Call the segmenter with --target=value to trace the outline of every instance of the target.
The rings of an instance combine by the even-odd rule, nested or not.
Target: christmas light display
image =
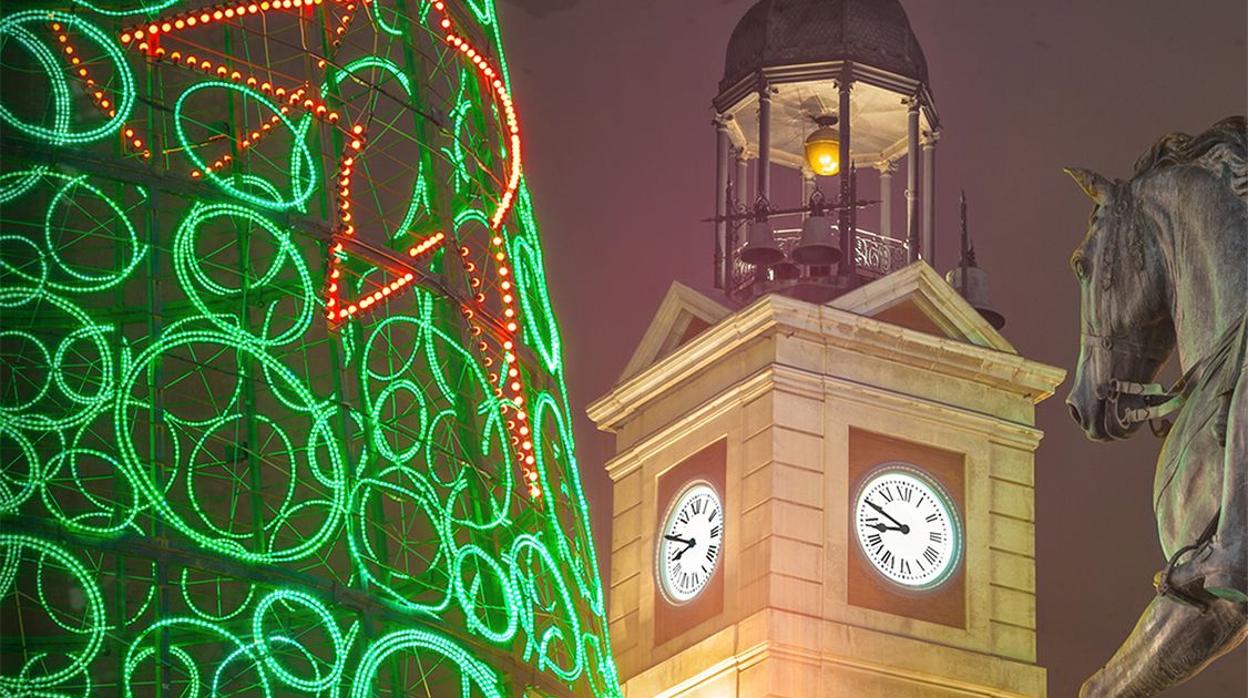
[[[70,0],[0,9],[0,494],[0,693],[7,695],[613,696],[619,693],[606,627],[606,609],[575,457],[559,334],[545,286],[541,245],[523,173],[521,112],[513,100],[497,17],[489,0],[278,0],[215,3],[169,0]]]

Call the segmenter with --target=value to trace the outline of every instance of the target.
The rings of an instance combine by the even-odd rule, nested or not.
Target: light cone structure
[[[575,454],[559,330],[546,291],[540,236],[523,175],[523,108],[511,90],[497,16],[490,1],[281,0],[215,3],[167,0],[69,0],[1,10],[3,169],[0,173],[0,627],[0,692],[6,695],[613,696],[619,693],[606,627],[606,606]]]

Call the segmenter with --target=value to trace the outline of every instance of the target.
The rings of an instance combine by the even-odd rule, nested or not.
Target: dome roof
[[[730,87],[742,78],[763,67],[813,63],[845,59],[891,72],[926,84],[928,76],[926,61],[903,8],[898,0],[759,0],[739,21],[729,40],[721,91]]]

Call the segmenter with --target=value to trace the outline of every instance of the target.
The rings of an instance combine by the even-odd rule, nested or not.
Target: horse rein
[[[1203,359],[1195,365],[1169,389],[1158,383],[1142,383],[1117,379],[1112,379],[1097,387],[1096,396],[1107,401],[1116,424],[1124,430],[1137,423],[1159,419],[1179,409],[1184,402],[1183,389],[1196,368],[1206,363]],[[1165,360],[1170,352],[1162,352],[1140,343],[1109,335],[1103,335],[1085,331],[1080,334],[1085,345],[1091,340],[1102,349],[1149,359]],[[1119,403],[1125,397],[1138,398],[1146,404],[1142,407],[1119,409]],[[1153,426],[1152,431],[1159,437],[1165,434],[1166,428]]]
[[[1230,326],[1214,348],[1190,367],[1169,389],[1158,383],[1141,383],[1116,379],[1110,379],[1102,388],[1098,388],[1097,394],[1108,402],[1115,420],[1121,428],[1126,429],[1133,424],[1160,419],[1180,409],[1185,403],[1196,376],[1204,377],[1205,372],[1214,365],[1221,365],[1241,333],[1248,333],[1248,318],[1241,317],[1239,321]],[[1143,407],[1119,409],[1119,402],[1125,398],[1133,398],[1145,402]],[[1166,435],[1167,427],[1158,428],[1150,424],[1154,434],[1160,437]]]

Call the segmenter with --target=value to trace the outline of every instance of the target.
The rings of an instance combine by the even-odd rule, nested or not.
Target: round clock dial
[[[874,568],[889,581],[909,589],[928,589],[938,586],[955,572],[961,561],[962,548],[961,527],[954,504],[938,483],[913,467],[902,464],[889,464],[879,468],[867,477],[857,496],[854,511],[856,536],[861,550]]]
[[[688,602],[700,594],[716,571],[722,551],[723,527],[723,512],[719,496],[708,483],[699,482],[688,486],[676,497],[665,519],[658,537],[656,568],[661,590],[670,602],[678,604]]]

